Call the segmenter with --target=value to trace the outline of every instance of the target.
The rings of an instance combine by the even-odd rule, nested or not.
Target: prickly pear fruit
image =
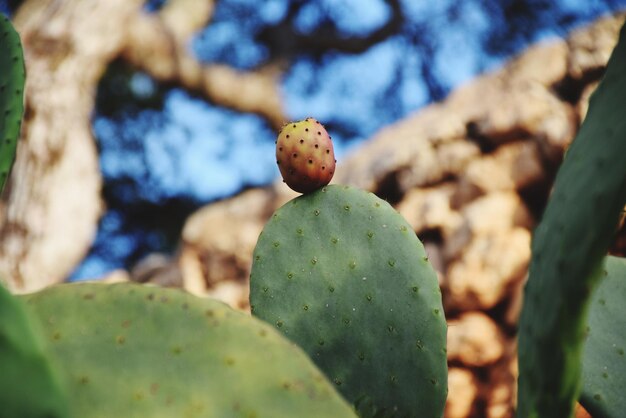
[[[320,122],[310,117],[304,120],[284,125],[279,134],[276,144],[276,157],[279,168],[285,183],[295,191],[305,194],[318,189],[328,184],[332,178],[335,170],[335,157],[331,137]]]

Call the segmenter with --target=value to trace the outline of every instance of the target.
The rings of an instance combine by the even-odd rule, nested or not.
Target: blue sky
[[[608,11],[626,7],[626,0],[526,0],[534,7],[520,14],[511,13],[512,0],[472,0],[458,1],[400,0],[406,19],[402,30],[357,55],[330,50],[318,55],[305,50],[290,57],[291,62],[280,82],[286,110],[291,119],[313,116],[325,123],[335,142],[339,161],[377,130],[444,96],[452,89],[482,72],[498,67],[512,54],[522,50],[529,43],[560,36]],[[176,236],[186,214],[206,203],[234,195],[244,188],[269,184],[279,176],[274,163],[274,131],[259,116],[239,113],[212,104],[176,88],[164,90],[145,74],[135,72],[127,80],[131,95],[138,103],[121,105],[115,112],[98,111],[93,122],[101,153],[100,161],[106,183],[105,194],[109,210],[101,222],[97,239],[89,255],[73,275],[73,279],[97,277],[114,268],[128,267],[151,251],[171,252],[176,246]],[[272,52],[269,46],[257,40],[263,28],[280,21],[288,11],[289,0],[220,0],[213,22],[198,34],[190,47],[202,62],[227,64],[243,70],[252,69],[266,61]],[[383,0],[319,0],[305,3],[293,20],[294,29],[301,34],[315,34],[321,25],[331,22],[345,37],[367,35],[385,24],[392,10]],[[168,205],[180,219],[173,222],[162,208]],[[148,9],[157,9],[163,0],[150,1]],[[142,108],[144,99],[159,103]],[[7,0],[0,0],[0,10],[7,10]]]

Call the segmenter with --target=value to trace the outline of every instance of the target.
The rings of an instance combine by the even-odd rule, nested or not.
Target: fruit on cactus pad
[[[294,190],[301,193],[308,193],[316,190],[328,184],[332,178],[335,170],[335,157],[331,137],[321,123],[313,118],[309,117],[301,121],[293,122],[284,125],[280,132],[276,141],[276,160],[285,183]]]

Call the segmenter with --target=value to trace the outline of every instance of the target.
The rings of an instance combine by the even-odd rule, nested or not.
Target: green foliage
[[[585,337],[586,319],[591,294],[600,276],[602,262],[614,233],[620,212],[626,202],[626,119],[623,114],[626,107],[626,29],[622,28],[619,42],[609,62],[605,76],[591,99],[588,114],[577,136],[570,147],[556,178],[553,193],[533,239],[531,266],[519,328],[519,371],[518,417],[570,417],[581,386],[581,367],[582,349]]]
[[[25,73],[23,54],[20,39],[8,18],[0,13],[0,193],[7,179],[14,160],[21,124],[21,120],[24,109],[23,100]]]
[[[408,224],[389,204],[370,193],[347,187],[332,185],[293,200],[277,210],[265,227],[255,248],[251,278],[251,302],[253,314],[267,321],[302,347],[335,384],[348,400],[355,404],[361,416],[406,416],[441,417],[447,393],[446,326],[437,277],[428,260],[423,247]]]
[[[60,418],[68,416],[67,401],[54,367],[46,351],[40,328],[21,301],[9,293],[4,287],[0,286],[0,416],[10,418]]]
[[[350,417],[354,415],[349,406],[303,352],[270,327],[219,302],[198,298],[178,290],[131,284],[104,285],[91,283],[54,286],[25,298],[43,326],[54,357],[62,366],[71,401],[72,417],[103,417]]]
[[[605,269],[597,289],[594,293],[589,314],[588,338],[585,344],[583,360],[583,387],[580,400],[584,407],[591,413],[594,418],[616,418],[623,416],[626,406],[626,328],[626,258],[607,257]]]

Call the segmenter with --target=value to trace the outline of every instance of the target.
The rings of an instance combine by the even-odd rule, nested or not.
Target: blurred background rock
[[[11,16],[24,42],[28,75],[25,122],[16,164],[0,208],[0,272],[14,291],[26,292],[65,280],[131,280],[185,288],[192,293],[217,297],[238,309],[247,310],[248,277],[252,251],[265,221],[278,206],[296,195],[277,180],[273,146],[277,128],[285,121],[313,115],[324,123],[335,140],[339,162],[335,182],[359,186],[387,199],[405,216],[423,242],[440,278],[449,325],[450,394],[446,417],[512,417],[516,374],[515,329],[530,252],[531,231],[541,216],[555,172],[586,111],[589,96],[600,78],[622,23],[626,1],[468,0],[463,2],[396,0],[281,0],[159,1],[121,0],[0,0],[0,9]],[[611,250],[618,255],[626,252],[626,231],[623,226]]]

